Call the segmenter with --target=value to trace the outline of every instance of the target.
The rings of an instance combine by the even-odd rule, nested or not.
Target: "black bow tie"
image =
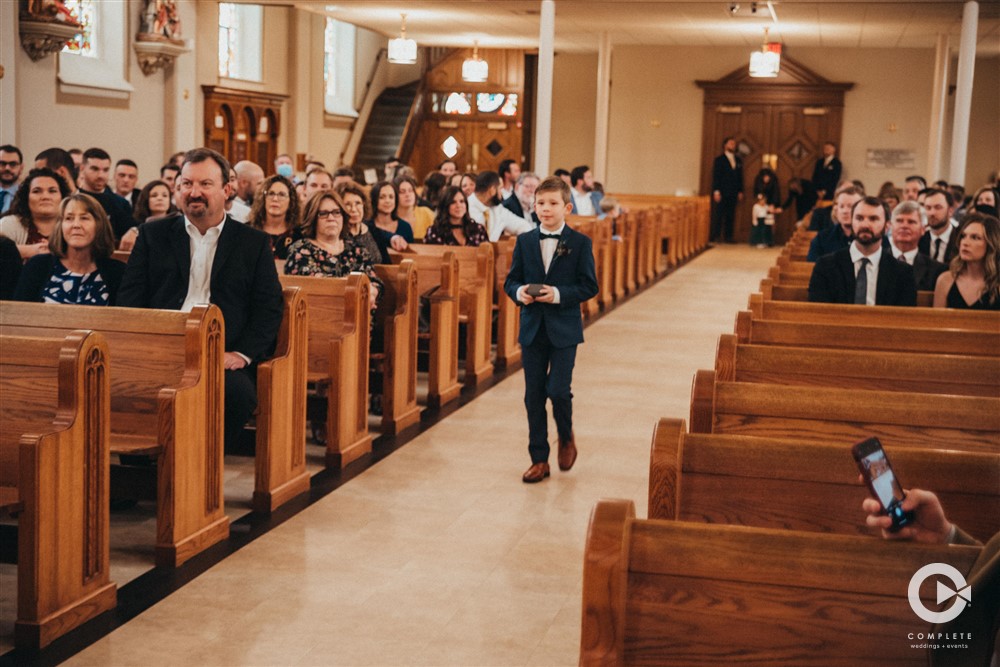
[[[558,234],[547,234],[543,232],[540,232],[540,236],[541,240],[545,240],[550,239],[558,240],[561,236]]]

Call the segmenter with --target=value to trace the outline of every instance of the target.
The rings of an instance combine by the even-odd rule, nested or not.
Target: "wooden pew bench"
[[[654,430],[650,462],[648,518],[707,522],[856,535],[877,535],[865,526],[861,503],[869,492],[859,481],[849,443],[839,444],[747,436],[687,433],[684,420],[661,419]],[[1000,453],[974,453],[941,449],[915,449],[896,446],[888,452],[897,476],[907,488],[930,489],[940,498],[950,520],[984,543],[1000,530]]]
[[[860,349],[824,349],[819,347],[762,345],[739,343],[735,335],[725,334],[719,337],[715,368],[717,381],[764,382],[792,385],[806,385],[990,397],[1000,396],[1000,357],[869,350],[864,339],[856,341]]]
[[[325,429],[314,428],[314,434],[325,441],[327,467],[341,468],[371,450],[372,438],[368,431],[368,383],[370,344],[370,322],[369,279],[364,274],[354,273],[345,278],[280,275],[283,287],[299,287],[309,307],[308,366],[308,381],[325,414]]]
[[[759,290],[765,300],[801,302],[808,302],[808,280],[803,282],[777,283],[772,278],[765,278],[760,281]],[[917,291],[916,306],[928,308],[933,305],[933,291]]]
[[[496,348],[494,364],[497,368],[508,368],[520,362],[521,350],[518,340],[520,321],[520,309],[507,295],[504,290],[504,284],[512,263],[516,237],[504,237],[492,244],[494,251],[495,282],[494,287],[494,312],[496,316]]]
[[[716,381],[714,370],[696,372],[692,390],[690,423],[692,432],[759,436],[851,444],[873,436],[878,437],[887,448],[910,447],[993,453],[1000,451],[1000,398],[880,391],[863,389]]]
[[[79,329],[62,338],[36,338],[0,334],[0,515],[17,517],[17,608],[15,626],[15,646],[37,649],[116,605],[116,586],[109,579],[109,450],[110,432],[109,357],[107,344],[100,334]]]
[[[223,376],[224,322],[217,306],[197,306],[190,312],[12,302],[0,301],[0,319],[4,332],[25,336],[60,339],[80,325],[103,333],[110,351],[111,453],[122,455],[145,455],[157,458],[156,470],[129,466],[116,469],[117,479],[145,478],[155,473],[157,511],[156,564],[174,568],[229,535],[229,520],[223,508]]]
[[[833,323],[762,319],[756,317],[749,311],[740,311],[736,318],[735,331],[738,342],[759,345],[818,347],[833,349],[853,349],[860,346],[872,350],[918,353],[939,353],[943,351],[954,351],[966,355],[984,357],[1000,357],[997,334],[988,331],[898,326],[880,326],[872,322],[868,324]]]
[[[655,665],[782,664],[808,666],[897,664],[926,665],[926,652],[913,649],[909,633],[930,632],[931,626],[916,617],[906,599],[909,582],[917,570],[931,562],[947,563],[964,573],[970,569],[982,547],[925,545],[846,536],[724,525],[636,519],[632,501],[601,500],[591,514],[584,556],[580,665]],[[926,605],[933,605],[937,597],[930,581],[919,589]]]
[[[381,352],[372,354],[370,358],[371,368],[382,374],[381,409],[381,432],[394,435],[419,422],[421,411],[416,399],[417,365],[417,346],[419,307],[417,272],[412,260],[405,260],[398,265],[376,265],[375,270],[384,287],[380,303],[375,312],[374,335],[381,338]]]
[[[411,244],[405,253],[391,253],[393,264],[418,254],[442,257],[452,252],[458,261],[459,309],[459,322],[466,324],[465,384],[474,386],[493,374],[493,365],[490,360],[494,277],[494,257],[491,245],[485,244],[478,247],[467,247]]]

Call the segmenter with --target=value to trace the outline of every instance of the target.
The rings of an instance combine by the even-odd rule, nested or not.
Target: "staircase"
[[[386,89],[375,102],[369,121],[364,131],[355,160],[355,168],[360,170],[367,168],[377,168],[380,175],[384,164],[388,157],[395,155],[400,143],[414,98],[419,85],[419,80],[401,87]]]

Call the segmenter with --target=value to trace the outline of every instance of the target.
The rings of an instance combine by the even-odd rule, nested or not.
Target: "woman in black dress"
[[[468,212],[467,199],[461,188],[457,186],[449,186],[443,193],[434,223],[426,232],[424,243],[431,245],[478,246],[488,241],[488,235],[485,228],[470,217]]]
[[[941,307],[965,309],[1000,310],[1000,235],[1000,222],[997,218],[977,212],[969,214],[957,232],[958,236],[958,253],[951,262],[949,270],[939,275],[934,294],[934,307]]]

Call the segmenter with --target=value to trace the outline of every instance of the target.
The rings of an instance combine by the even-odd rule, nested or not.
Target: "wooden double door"
[[[436,168],[438,164],[449,157],[457,164],[459,171],[478,173],[487,170],[497,170],[502,160],[509,158],[522,161],[522,129],[519,122],[511,121],[446,120],[441,121],[427,120],[424,124],[412,160],[417,173],[423,175]]]
[[[245,160],[251,161],[262,167],[267,175],[273,172],[273,164],[278,152],[278,141],[281,128],[281,107],[287,96],[225,89],[215,86],[202,86],[204,95],[204,122],[205,146],[217,151],[233,164]]]
[[[764,82],[749,78],[744,67],[715,82],[697,82],[705,91],[701,186],[702,194],[711,194],[712,163],[715,156],[721,154],[725,137],[734,137],[743,162],[744,182],[744,199],[737,209],[733,238],[744,241],[749,240],[754,182],[760,171],[767,166],[776,173],[783,200],[787,198],[789,181],[794,178],[811,180],[816,160],[821,157],[823,144],[829,141],[840,144],[843,112],[843,93],[853,85],[830,82],[792,60],[783,57],[781,78]],[[793,204],[775,219],[774,240],[776,244],[786,241],[794,229],[796,214]]]

